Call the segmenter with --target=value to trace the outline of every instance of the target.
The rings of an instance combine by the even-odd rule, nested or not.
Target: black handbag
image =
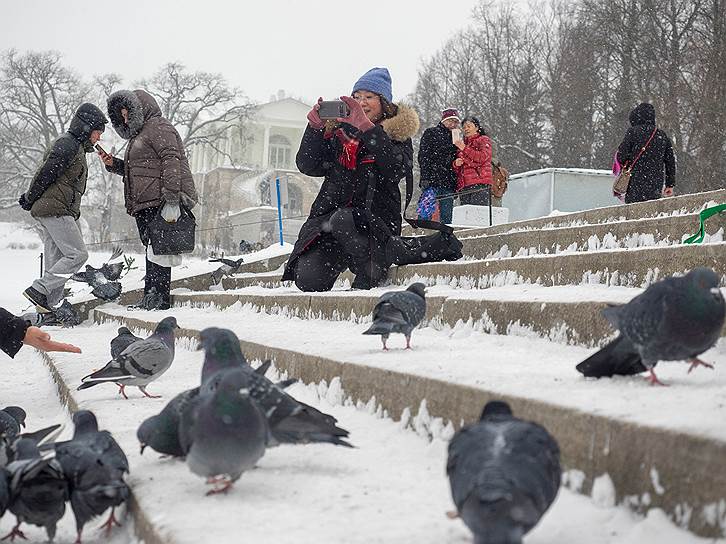
[[[150,222],[147,229],[148,237],[155,255],[176,255],[186,253],[191,253],[195,247],[196,219],[192,212],[182,205],[180,218],[175,223],[169,223],[162,218],[160,208],[158,213]]]

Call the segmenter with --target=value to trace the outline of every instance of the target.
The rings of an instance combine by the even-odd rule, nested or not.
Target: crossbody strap
[[[633,161],[629,168],[631,171],[637,161],[650,144],[657,131],[657,125],[654,129],[645,145],[643,146],[638,154]]]

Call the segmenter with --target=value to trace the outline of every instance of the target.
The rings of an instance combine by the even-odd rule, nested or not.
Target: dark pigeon
[[[426,312],[425,285],[417,282],[408,287],[405,291],[388,292],[382,295],[373,311],[373,324],[362,334],[373,335],[380,335],[384,350],[388,350],[386,343],[391,333],[403,333],[406,338],[406,348],[410,349],[410,342],[412,330],[423,320]]]
[[[268,421],[260,406],[251,396],[248,387],[250,373],[241,367],[224,372],[213,391],[196,396],[187,406],[182,415],[179,427],[180,442],[186,457],[186,463],[192,472],[205,478],[216,486],[207,495],[227,492],[244,471],[252,469],[265,452],[269,432]]]
[[[298,444],[314,442],[322,442],[351,447],[349,443],[343,440],[349,433],[336,425],[337,419],[295,399],[278,386],[265,377],[256,372],[246,362],[240,348],[239,340],[233,332],[227,329],[209,328],[202,331],[200,347],[205,350],[205,358],[202,374],[202,392],[214,391],[221,378],[227,370],[241,368],[248,376],[250,394],[268,416],[273,443],[291,443]]]
[[[147,446],[163,455],[175,457],[184,457],[185,453],[181,446],[179,439],[179,424],[181,416],[188,404],[198,396],[200,388],[198,387],[183,392],[175,396],[158,415],[152,416],[143,421],[137,431],[137,437],[141,445],[141,454]]]
[[[135,342],[140,340],[142,338],[135,336],[127,327],[123,326],[118,329],[116,338],[112,339],[110,344],[111,352],[111,359],[117,359],[125,349]]]
[[[223,277],[232,275],[238,272],[243,263],[243,259],[234,260],[223,258],[219,258],[215,259],[210,259],[209,262],[223,263],[220,267],[211,274],[214,284],[216,285],[220,283]]]
[[[576,369],[587,377],[611,377],[615,375],[631,375],[649,371],[650,384],[662,384],[655,375],[654,368],[658,361],[686,360],[691,363],[688,373],[698,366],[714,367],[698,359],[699,355],[715,345],[720,336],[726,315],[726,304],[719,288],[719,276],[709,268],[695,268],[683,277],[670,277],[656,282],[625,305],[606,308],[602,313],[620,333],[617,338],[579,364]]]
[[[135,342],[129,345],[119,356],[108,363],[101,369],[82,378],[82,384],[76,389],[81,390],[89,388],[102,383],[116,383],[119,387],[119,391],[126,399],[125,386],[137,386],[146,397],[153,398],[160,398],[149,394],[146,390],[147,385],[158,378],[168,370],[173,361],[175,353],[175,329],[179,328],[175,317],[166,317],[158,324],[154,333],[146,339]]]
[[[0,468],[0,519],[4,515],[10,504],[10,482],[9,475],[8,471],[4,468]]]
[[[495,401],[486,404],[479,422],[458,431],[449,444],[447,469],[452,495],[458,514],[473,533],[476,544],[520,544],[524,535],[534,527],[553,502],[559,489],[561,476],[559,445],[541,425],[514,417],[507,403]]]
[[[93,288],[92,294],[96,297],[108,301],[115,300],[120,296],[122,289],[121,283],[114,281],[109,281],[102,269],[98,269],[86,264],[84,272],[78,272],[70,277],[75,281],[87,283]],[[123,269],[123,264],[121,264],[121,269]],[[109,273],[109,269],[105,272]]]
[[[65,514],[65,504],[69,496],[68,486],[59,462],[54,459],[42,459],[35,441],[28,439],[20,439],[17,444],[17,459],[6,467],[9,475],[10,489],[10,501],[9,510],[17,517],[17,523],[3,539],[19,537],[27,539],[20,529],[21,523],[28,523],[45,528],[50,541],[55,537],[57,523]]]

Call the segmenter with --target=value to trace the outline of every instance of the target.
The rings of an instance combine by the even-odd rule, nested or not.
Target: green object
[[[698,233],[684,240],[683,243],[688,244],[701,243],[705,236],[705,230],[704,223],[708,218],[726,211],[726,204],[721,204],[716,206],[710,207],[703,210],[699,213],[700,229]]]

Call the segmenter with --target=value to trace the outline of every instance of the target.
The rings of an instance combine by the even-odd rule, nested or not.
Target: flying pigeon
[[[237,273],[244,262],[242,258],[236,260],[232,260],[224,258],[219,258],[215,259],[210,259],[209,262],[217,262],[223,264],[211,274],[214,284],[216,285],[220,283],[223,277]]]
[[[710,269],[701,267],[694,269],[682,277],[670,277],[656,282],[625,305],[606,308],[602,313],[620,333],[617,338],[579,364],[576,369],[587,377],[611,377],[615,375],[630,375],[650,371],[649,383],[663,385],[655,375],[654,368],[658,361],[685,360],[690,362],[689,373],[698,366],[714,367],[697,357],[715,344],[720,336],[726,315],[726,304],[719,288],[719,276]]]
[[[241,367],[224,372],[214,391],[199,395],[193,399],[182,414],[179,429],[180,442],[186,455],[186,463],[192,472],[206,478],[208,483],[216,485],[206,495],[226,493],[244,471],[252,469],[265,452],[269,431],[267,418],[247,388],[250,374]]]
[[[352,446],[342,438],[348,437],[348,431],[337,426],[335,418],[295,399],[278,386],[262,375],[258,373],[247,364],[240,348],[239,340],[233,332],[227,329],[209,328],[202,331],[200,335],[200,349],[204,349],[205,355],[201,381],[202,393],[213,392],[227,371],[241,368],[248,378],[248,388],[251,396],[267,415],[271,431],[272,445],[283,443],[303,444],[313,442],[321,442],[350,447]]]
[[[383,293],[373,311],[373,324],[362,334],[373,335],[381,335],[384,350],[388,350],[386,343],[391,333],[403,333],[406,338],[406,349],[410,349],[411,332],[424,318],[426,312],[425,285],[417,282],[412,284],[404,291],[398,291]]]
[[[70,485],[70,502],[75,517],[78,537],[77,542],[80,543],[84,525],[91,519],[102,514],[110,508],[111,512],[109,518],[102,526],[106,528],[108,535],[114,524],[121,526],[114,516],[115,508],[127,500],[130,491],[124,480],[124,474],[129,472],[128,461],[122,449],[108,431],[99,431],[96,417],[91,411],[81,410],[72,415],[75,428],[72,440],[54,444],[56,456]]]
[[[110,346],[111,348],[111,358],[115,359],[128,347],[135,342],[142,339],[132,334],[130,330],[127,327],[123,326],[118,329],[117,336],[111,340]]]
[[[70,277],[72,280],[86,283],[93,288],[92,294],[96,297],[108,301],[117,299],[120,295],[122,290],[122,286],[118,281],[109,281],[102,269],[98,269],[86,264],[84,272],[78,272]],[[123,269],[123,264],[120,263],[121,269]],[[120,276],[120,270],[118,275]]]
[[[20,529],[21,524],[25,522],[45,528],[50,541],[55,537],[57,522],[63,517],[65,510],[65,503],[68,498],[68,486],[59,462],[54,459],[43,459],[35,442],[28,438],[17,441],[17,459],[6,467],[9,476],[10,488],[10,501],[9,510],[17,517],[17,523],[3,539],[19,537],[27,539]]]
[[[154,333],[146,339],[135,342],[125,349],[117,358],[112,360],[101,369],[84,377],[78,390],[86,389],[102,383],[116,383],[119,387],[119,392],[124,398],[128,398],[125,393],[125,386],[137,386],[146,397],[153,398],[160,398],[149,394],[146,390],[147,385],[158,378],[169,369],[173,361],[175,353],[174,336],[174,330],[179,328],[175,317],[167,317],[158,324]]]
[[[534,527],[553,502],[559,489],[561,474],[559,445],[541,425],[514,417],[509,406],[505,402],[493,401],[485,406],[479,422],[458,431],[449,444],[447,470],[453,499],[457,509],[450,517],[460,517],[473,533],[476,544],[494,543],[521,544],[523,535]]]

